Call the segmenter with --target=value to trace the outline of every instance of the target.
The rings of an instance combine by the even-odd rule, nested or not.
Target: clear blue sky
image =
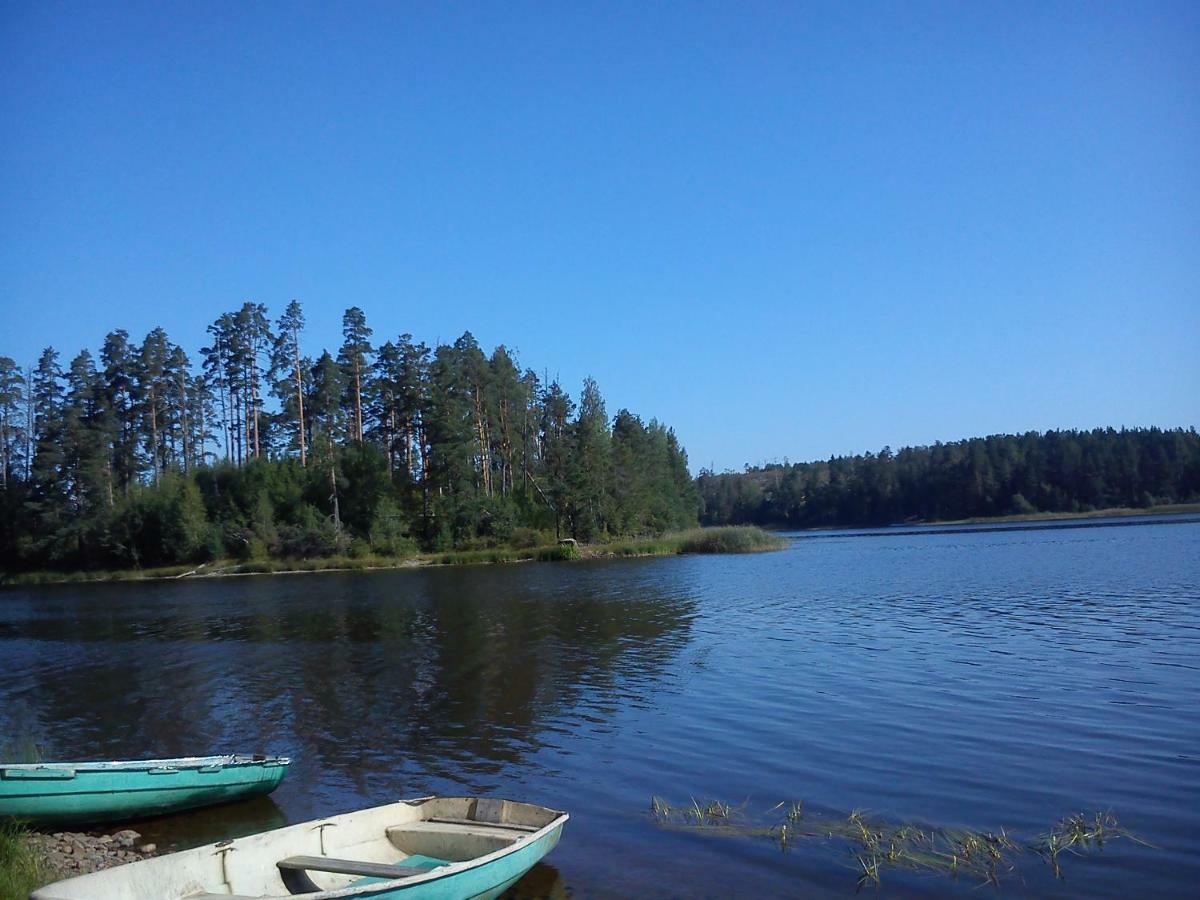
[[[1005,431],[1105,425],[1192,425],[1200,421],[1200,3],[913,3],[89,4],[8,1],[0,9],[0,353],[27,363],[48,343],[69,358],[117,326],[139,338],[158,323],[195,356],[211,319],[251,298],[278,312],[296,296],[308,311],[307,350],[338,345],[341,310],[359,304],[379,338],[410,332],[429,343],[471,330],[484,346],[515,346],[523,364],[558,375],[574,396],[585,374],[597,378],[612,414],[622,405],[675,426],[695,467],[817,457]]]

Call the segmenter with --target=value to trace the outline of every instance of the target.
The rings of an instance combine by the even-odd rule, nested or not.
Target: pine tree
[[[552,509],[554,516],[556,537],[562,537],[563,518],[569,516],[572,506],[571,480],[572,436],[569,422],[575,404],[555,380],[543,393],[541,404],[541,416],[539,441],[544,483],[541,488]]]
[[[7,491],[11,482],[18,477],[24,455],[25,434],[24,411],[24,378],[20,367],[12,358],[0,356],[0,490]]]
[[[99,496],[103,490],[105,465],[107,455],[103,440],[101,407],[103,399],[102,384],[90,352],[85,349],[78,354],[72,362],[66,378],[67,384],[62,417],[63,477],[73,515],[78,516],[88,513],[91,507],[99,506]]]
[[[141,440],[152,475],[153,482],[158,485],[162,473],[166,467],[166,453],[163,435],[166,422],[164,412],[164,386],[169,365],[170,343],[164,330],[159,326],[148,333],[139,350],[135,378],[135,396],[138,402]]]
[[[231,347],[233,328],[233,316],[227,312],[206,328],[212,339],[210,346],[202,348],[203,370],[208,385],[215,395],[214,411],[218,413],[225,460],[232,460],[236,457],[232,422],[236,419],[233,406],[231,371],[233,367]]]
[[[383,446],[388,462],[389,473],[394,476],[398,466],[399,447],[400,399],[399,383],[400,371],[400,351],[394,343],[388,341],[378,347],[373,368],[374,391],[369,417],[371,424],[367,429],[367,436]]]
[[[429,446],[425,423],[429,405],[430,375],[430,349],[422,342],[414,343],[411,334],[401,334],[397,344],[399,358],[396,385],[399,418],[398,427],[401,432],[402,456],[405,471],[409,481],[426,481],[429,467]]]
[[[126,495],[137,476],[137,417],[134,390],[135,362],[126,331],[117,329],[106,336],[101,352],[103,404],[100,426],[108,453],[105,469],[107,505],[111,508],[115,501],[115,485]]]
[[[341,423],[342,413],[341,398],[343,394],[342,379],[340,369],[326,350],[312,367],[312,393],[308,402],[314,434],[321,433],[320,446],[323,450],[322,464],[327,471],[330,492],[329,499],[335,529],[340,529],[341,525],[336,468],[335,440],[342,427]],[[319,443],[313,440],[314,449]]]
[[[468,330],[455,342],[454,351],[457,357],[462,387],[470,411],[474,462],[480,488],[484,496],[491,497],[493,493],[491,442],[487,398],[490,392],[490,371],[487,360],[472,334]]]
[[[338,361],[346,378],[346,384],[353,413],[351,439],[361,442],[364,438],[363,411],[364,381],[369,371],[369,355],[373,352],[369,339],[373,333],[366,323],[365,315],[359,307],[352,307],[345,311],[343,318],[343,332],[344,342],[339,353]]]
[[[235,338],[233,345],[241,374],[242,401],[246,414],[247,456],[260,457],[263,449],[262,422],[263,393],[261,384],[263,373],[270,370],[269,355],[274,342],[265,305],[246,301],[235,317]]]
[[[272,378],[275,383],[274,392],[284,406],[284,413],[289,421],[294,421],[294,440],[298,447],[301,466],[307,465],[304,400],[305,388],[303,374],[304,370],[300,344],[300,335],[306,325],[300,303],[293,299],[277,322],[277,334],[272,355]]]
[[[515,362],[505,347],[501,345],[495,349],[488,363],[489,368],[487,414],[492,425],[489,430],[492,443],[492,457],[496,462],[500,479],[500,493],[506,495],[514,491],[518,480],[517,474],[521,467],[520,452],[522,445],[522,426],[528,403],[527,387]]]
[[[31,479],[44,495],[58,490],[64,459],[62,447],[64,391],[62,386],[63,374],[58,363],[59,352],[48,346],[42,353],[32,375],[32,388],[30,397],[32,402],[34,451],[32,460]]]
[[[595,379],[588,377],[584,382],[580,400],[578,416],[572,426],[573,452],[570,478],[574,536],[583,540],[592,540],[610,528],[609,500],[612,471],[612,443],[604,402]]]

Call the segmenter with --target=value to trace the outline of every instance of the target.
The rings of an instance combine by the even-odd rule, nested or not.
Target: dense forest
[[[1200,437],[1194,429],[1108,429],[1088,431],[1059,431],[992,436],[904,449],[807,463],[770,465],[722,475],[703,470],[698,478],[703,524],[752,524],[787,527],[874,525],[916,520],[948,520],[1041,512],[1081,512],[1114,507],[1144,508],[1160,504],[1200,502]]]
[[[431,348],[406,333],[377,344],[361,308],[345,311],[341,347],[311,355],[304,350],[304,310],[294,300],[274,322],[263,304],[247,303],[213,321],[197,363],[159,327],[137,344],[124,329],[108,333],[96,357],[85,348],[63,369],[58,351],[48,347],[28,369],[0,356],[0,566],[8,570],[154,566],[212,559],[380,554],[542,542],[566,535],[585,541],[610,536],[658,533],[697,524],[698,499],[685,454],[670,428],[622,409],[610,420],[597,384],[586,379],[576,404],[562,386],[522,367],[503,345],[486,354],[469,332],[451,344]]]

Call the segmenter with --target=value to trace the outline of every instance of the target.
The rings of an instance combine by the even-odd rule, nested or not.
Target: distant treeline
[[[158,327],[136,343],[121,329],[107,335],[97,357],[83,349],[63,371],[58,352],[48,347],[28,370],[0,356],[0,566],[7,569],[137,567],[236,557],[388,554],[552,540],[558,535],[584,539],[660,532],[696,525],[698,502],[685,453],[670,428],[622,409],[611,420],[595,381],[585,380],[577,405],[560,385],[523,369],[503,345],[486,355],[469,332],[451,344],[431,348],[405,334],[376,345],[361,308],[345,311],[341,347],[309,356],[303,348],[304,315],[294,300],[274,323],[263,304],[249,303],[214,320],[198,365]]]
[[[1195,429],[1108,429],[1088,431],[1059,431],[992,436],[904,449],[807,463],[770,465],[737,473],[717,474],[703,470],[698,479],[704,524],[749,524],[795,527],[884,524],[912,520],[946,520],[1044,512],[1081,512],[1114,507],[1137,507],[1200,501],[1200,438]]]

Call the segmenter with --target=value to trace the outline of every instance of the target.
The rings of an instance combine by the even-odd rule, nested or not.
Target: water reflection
[[[152,842],[162,847],[191,846],[217,842],[222,840],[240,837],[286,826],[288,822],[286,815],[271,797],[259,796],[235,803],[195,810],[185,815],[177,815],[132,822],[126,826],[138,831],[143,842]]]
[[[582,584],[569,573],[523,566],[519,572],[505,569],[242,579],[164,586],[109,586],[47,592],[34,601],[7,597],[0,642],[11,665],[3,688],[11,711],[19,704],[31,712],[23,722],[0,710],[7,731],[30,733],[53,757],[124,757],[185,755],[236,748],[293,754],[300,769],[317,770],[364,795],[381,786],[402,786],[404,774],[419,771],[425,778],[488,783],[488,777],[537,754],[561,718],[604,718],[619,707],[618,693],[645,691],[688,640],[695,601],[654,583],[608,589],[599,570]]]

